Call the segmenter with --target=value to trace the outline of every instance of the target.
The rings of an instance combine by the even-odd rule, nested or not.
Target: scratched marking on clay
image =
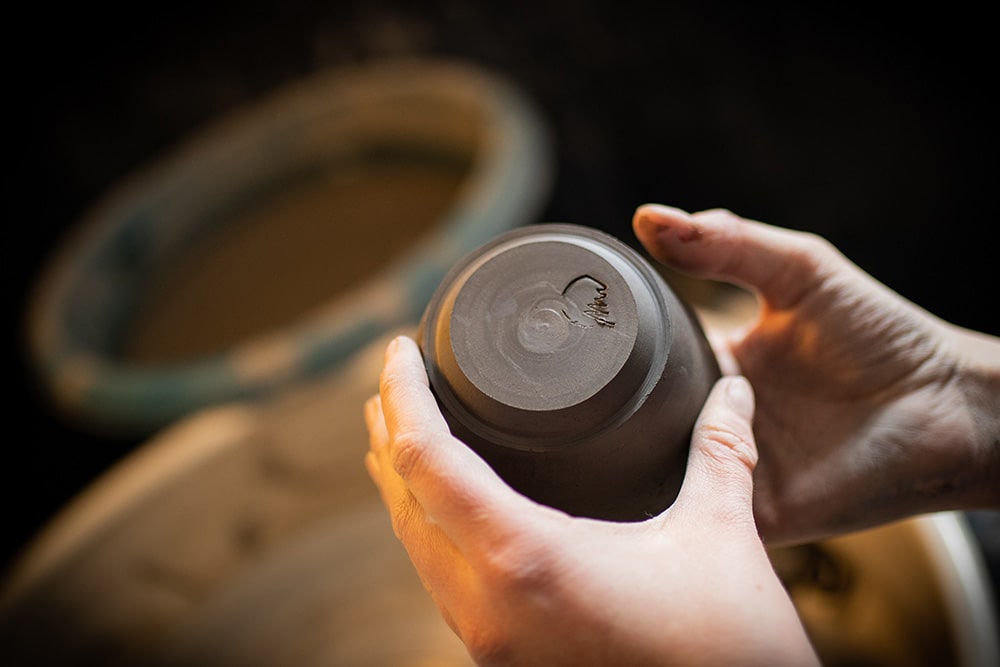
[[[608,285],[590,275],[586,274],[573,279],[564,289],[561,295],[565,298],[574,286],[584,281],[591,283],[594,287],[594,293],[592,299],[587,303],[586,307],[581,309],[571,298],[567,301],[577,307],[582,315],[593,320],[598,326],[610,328],[614,328],[616,322],[611,318],[608,303]],[[589,328],[595,326],[584,323],[573,317],[563,307],[562,314],[570,323],[580,327]]]

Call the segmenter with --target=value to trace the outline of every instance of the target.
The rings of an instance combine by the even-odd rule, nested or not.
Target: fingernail
[[[676,217],[688,217],[690,214],[682,209],[661,204],[652,203],[639,206],[640,217],[644,217],[652,223],[657,224],[662,223],[661,218]]]
[[[395,336],[397,337],[392,338],[388,344],[386,349],[386,353],[389,354],[395,353],[400,343],[400,336]]]
[[[748,380],[743,376],[732,376],[727,379],[726,396],[731,407],[741,416],[748,420],[752,420],[754,412],[754,397],[753,390]]]
[[[400,336],[396,336],[390,340],[385,349],[383,356],[383,363],[387,365],[390,359],[391,358],[397,356],[400,346]]]

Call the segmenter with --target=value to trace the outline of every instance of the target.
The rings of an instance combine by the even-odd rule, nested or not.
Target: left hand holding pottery
[[[367,402],[365,413],[371,439],[366,464],[392,517],[394,529],[443,615],[478,663],[485,665],[703,665],[761,664],[802,666],[818,663],[793,606],[772,568],[756,530],[751,509],[752,475],[757,457],[751,426],[754,399],[749,384],[742,378],[723,378],[712,390],[694,430],[684,483],[675,503],[662,514],[642,522],[620,523],[573,517],[533,501],[512,490],[478,455],[451,435],[429,387],[419,349],[411,339],[398,338],[388,348],[378,396]]]

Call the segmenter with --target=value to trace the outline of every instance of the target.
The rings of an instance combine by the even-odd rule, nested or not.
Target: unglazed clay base
[[[573,514],[617,520],[635,520],[658,514],[672,502],[680,485],[693,426],[704,400],[721,373],[696,316],[640,254],[602,231],[577,225],[549,223],[529,226],[505,233],[469,254],[453,268],[432,297],[423,319],[420,339],[431,384],[454,433],[484,457],[504,479],[525,495]]]

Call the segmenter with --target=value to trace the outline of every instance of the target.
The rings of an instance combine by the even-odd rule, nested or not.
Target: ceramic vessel
[[[511,486],[535,500],[573,514],[616,520],[637,520],[660,513],[674,500],[682,480],[693,425],[710,390],[721,372],[695,314],[641,255],[618,239],[595,229],[571,224],[549,223],[523,227],[506,233],[475,250],[453,267],[429,302],[418,333],[431,385],[454,434],[480,454]]]
[[[335,369],[376,336],[398,325],[417,322],[432,292],[455,260],[495,235],[531,220],[547,196],[552,165],[549,131],[533,101],[498,74],[470,63],[418,58],[401,58],[332,68],[286,84],[266,96],[220,118],[110,191],[80,222],[39,277],[27,315],[32,367],[60,412],[82,427],[134,436],[147,435],[200,408],[236,400],[261,399]]]

